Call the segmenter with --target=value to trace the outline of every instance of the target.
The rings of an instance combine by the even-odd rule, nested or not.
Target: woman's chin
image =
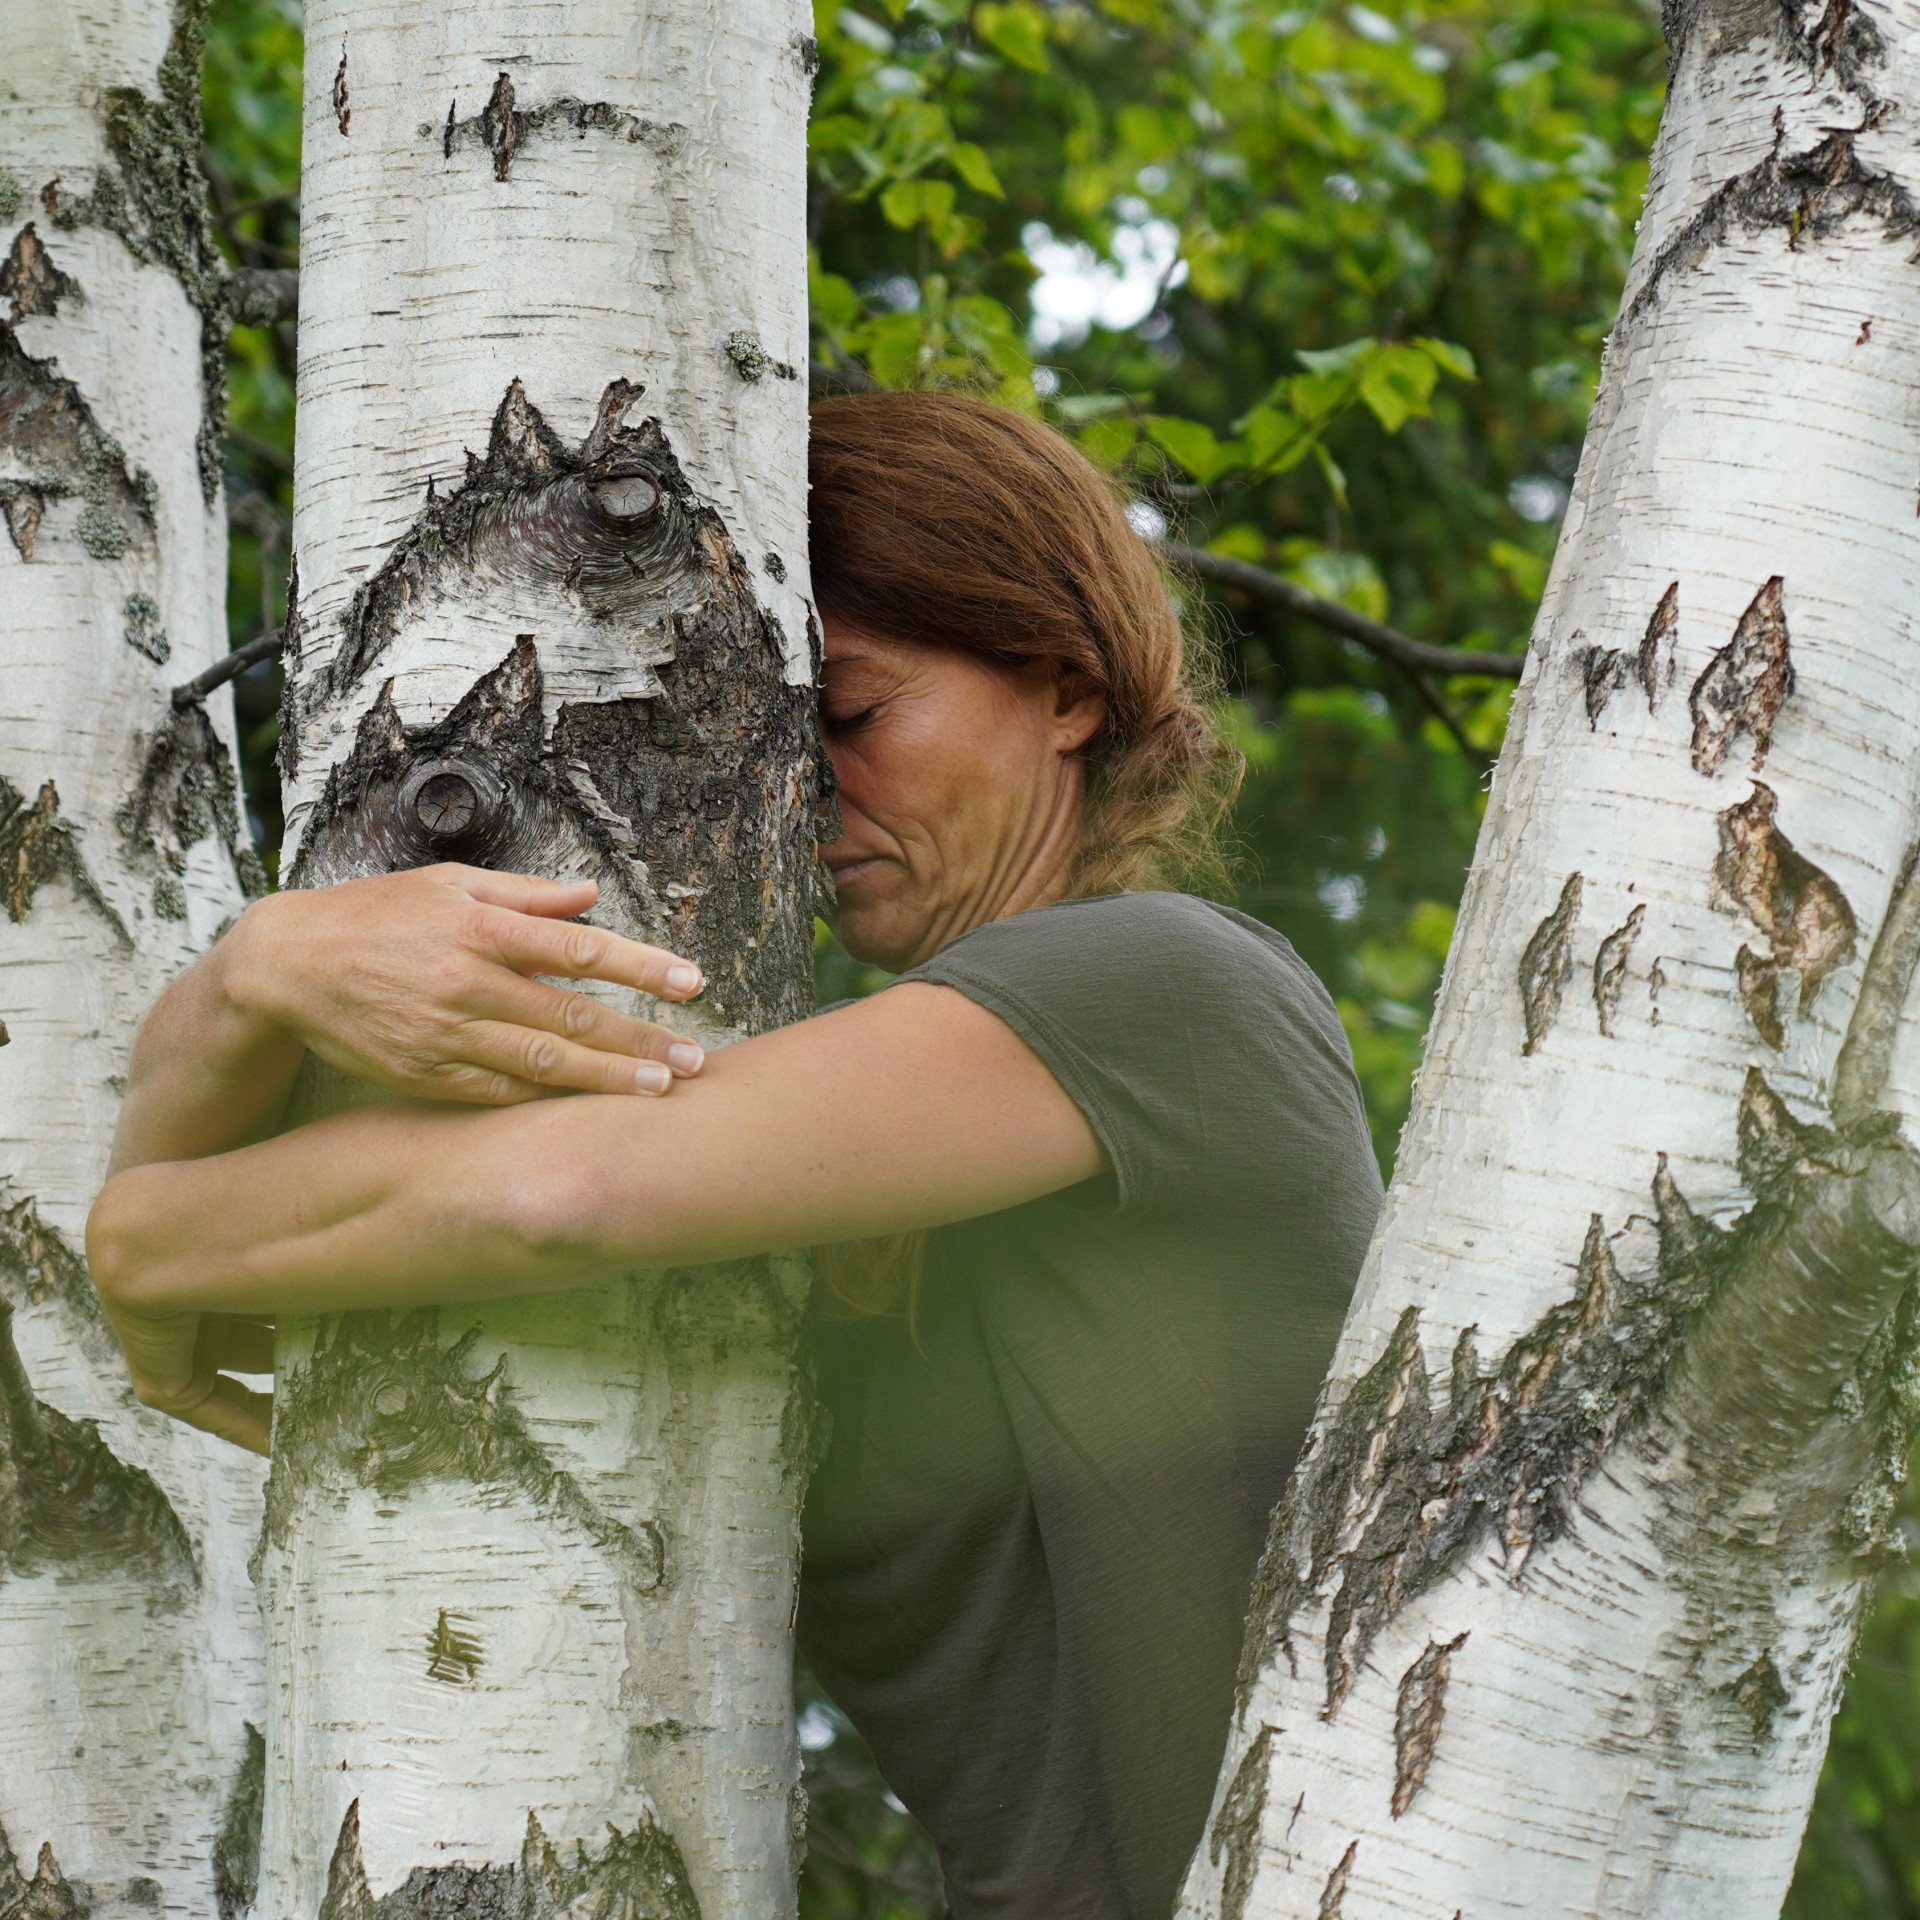
[[[880,904],[862,905],[842,900],[827,922],[837,942],[854,960],[892,972],[904,971],[918,945],[920,928],[904,926],[904,917]]]

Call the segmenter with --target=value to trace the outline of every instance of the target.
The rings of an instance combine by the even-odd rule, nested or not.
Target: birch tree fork
[[[1920,448],[1912,372],[1920,345],[1920,189],[1911,129],[1920,103],[1920,6],[1681,1],[1667,9],[1673,72],[1644,219],[1564,530],[1496,780],[1395,1181],[1312,1437],[1262,1563],[1222,1784],[1181,1907],[1197,1916],[1763,1915],[1784,1897],[1857,1622],[1883,1556],[1916,1411],[1920,1052],[1903,1009],[1915,962],[1920,703],[1913,696]]]
[[[308,7],[295,560],[282,750],[291,885],[443,859],[600,881],[599,921],[699,958],[709,981],[699,1033],[709,1045],[807,1011],[817,794],[805,564],[803,135],[814,49],[792,0],[714,10],[687,0],[447,7],[430,0],[319,0]],[[476,1899],[543,1915],[585,1900],[651,1916],[770,1916],[792,1911],[799,1825],[790,1638],[806,1435],[792,1346],[805,1275],[781,1259],[718,1272],[652,1276],[563,1298],[407,1315],[351,1314],[285,1333],[262,1562],[272,1659],[263,1906],[278,1916],[400,1914]]]
[[[0,1914],[239,1913],[252,1897],[263,1701],[258,1625],[244,1568],[260,1505],[256,1465],[133,1402],[79,1251],[86,1210],[104,1172],[128,1041],[145,1006],[261,882],[236,806],[231,743],[197,703],[175,709],[167,691],[224,652],[225,526],[217,482],[228,285],[206,232],[199,171],[199,7],[194,0],[119,0],[84,7],[51,0],[0,17],[0,546],[0,1533]]]

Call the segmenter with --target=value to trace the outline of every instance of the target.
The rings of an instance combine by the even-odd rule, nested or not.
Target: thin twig
[[[1447,731],[1464,758],[1484,772],[1492,763],[1494,757],[1475,744],[1465,732],[1459,720],[1445,702],[1428,674],[1408,670],[1407,677],[1418,695]]]
[[[1433,646],[1413,639],[1331,600],[1323,599],[1252,563],[1172,541],[1161,541],[1161,549],[1175,565],[1205,580],[1244,591],[1251,597],[1315,623],[1412,672],[1448,675],[1469,674],[1518,680],[1524,667],[1524,657]]]
[[[260,662],[276,657],[285,649],[284,629],[275,629],[232,651],[191,680],[172,690],[171,703],[176,710],[183,710],[204,701],[208,695]]]

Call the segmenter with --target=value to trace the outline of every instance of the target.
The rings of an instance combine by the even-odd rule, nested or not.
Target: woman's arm
[[[700,1051],[670,1031],[530,977],[596,978],[681,1000],[700,990],[699,970],[675,956],[569,920],[592,906],[596,888],[445,865],[271,897],[250,907],[224,938],[164,993],[137,1034],[110,1170],[219,1153],[265,1137],[279,1125],[303,1054],[308,1050],[357,1077],[403,1095],[493,1105],[529,1100],[554,1089],[658,1093],[700,1065]]]
[[[218,1360],[196,1355],[183,1323],[200,1314],[267,1315],[455,1301],[573,1287],[636,1268],[706,1263],[796,1245],[890,1233],[1000,1210],[1096,1175],[1107,1163],[1090,1125],[1038,1058],[996,1017],[947,987],[908,982],[862,1003],[725,1049],[669,1103],[586,1097],[479,1112],[414,1104],[366,1107],[212,1159],[131,1168],[107,1183],[89,1224],[88,1255],[145,1400],[256,1445],[265,1432],[236,1430],[230,1408],[212,1393]]]

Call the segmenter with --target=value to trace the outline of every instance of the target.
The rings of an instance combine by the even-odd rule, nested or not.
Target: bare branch
[[[260,662],[277,657],[284,650],[285,638],[283,629],[274,629],[226,655],[187,683],[173,689],[170,702],[177,711],[200,703],[211,693]]]

